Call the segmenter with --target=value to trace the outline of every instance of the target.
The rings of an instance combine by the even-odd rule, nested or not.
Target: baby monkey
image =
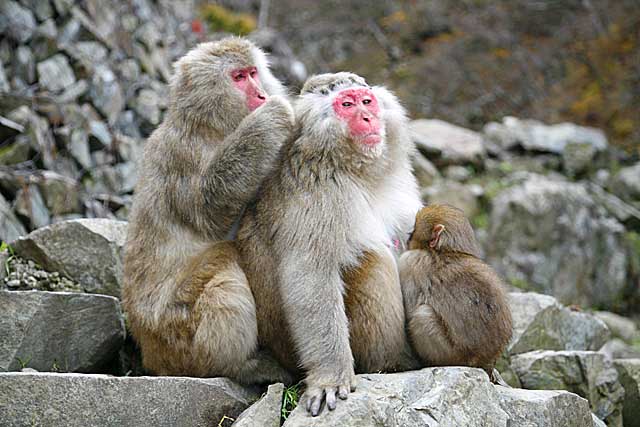
[[[478,248],[471,225],[461,210],[449,205],[431,205],[421,209],[416,216],[415,227],[408,243],[409,250],[402,255],[399,261],[399,269],[410,338],[418,355],[428,365],[461,365],[484,368],[493,382],[502,383],[498,373],[493,369],[496,361],[510,340],[512,333],[512,319],[502,282],[494,270],[480,259]]]

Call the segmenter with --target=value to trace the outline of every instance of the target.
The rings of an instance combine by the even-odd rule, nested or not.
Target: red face
[[[231,76],[234,86],[240,90],[245,96],[248,108],[251,112],[266,102],[267,96],[260,84],[258,73],[256,67],[246,67],[248,68],[236,69],[231,72]]]
[[[381,129],[379,117],[380,112],[378,102],[372,91],[366,88],[359,88],[357,89],[346,89],[338,93],[333,103],[333,108],[337,116],[347,123],[351,136],[356,140],[361,143],[368,146],[376,146],[381,140]]]

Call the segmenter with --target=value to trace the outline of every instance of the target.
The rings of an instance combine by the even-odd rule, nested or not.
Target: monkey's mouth
[[[358,138],[358,142],[368,147],[373,147],[379,144],[382,140],[382,138],[380,134],[376,133],[369,133],[371,134],[366,134],[361,136]]]

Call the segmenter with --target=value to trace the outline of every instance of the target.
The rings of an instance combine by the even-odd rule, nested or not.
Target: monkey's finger
[[[335,409],[336,405],[336,392],[335,388],[331,387],[326,389],[326,400],[327,408],[331,411]]]
[[[314,396],[311,405],[311,410],[310,408],[311,415],[315,417],[316,416],[320,413],[320,409],[322,402],[322,396]]]
[[[347,387],[345,386],[340,386],[338,389],[338,397],[343,400],[346,400],[349,392]]]

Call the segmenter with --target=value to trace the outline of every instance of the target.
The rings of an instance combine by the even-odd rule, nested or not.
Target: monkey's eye
[[[349,107],[353,106],[353,103],[346,101],[342,103],[342,106],[345,107]]]
[[[241,81],[245,79],[246,78],[245,74],[241,73],[238,73],[233,77],[235,81]]]
[[[365,99],[361,102],[365,105],[367,105],[371,103],[371,100],[369,99]]]
[[[251,77],[255,77],[258,73],[257,74],[257,69],[256,71],[255,69],[251,71],[250,74]]]

